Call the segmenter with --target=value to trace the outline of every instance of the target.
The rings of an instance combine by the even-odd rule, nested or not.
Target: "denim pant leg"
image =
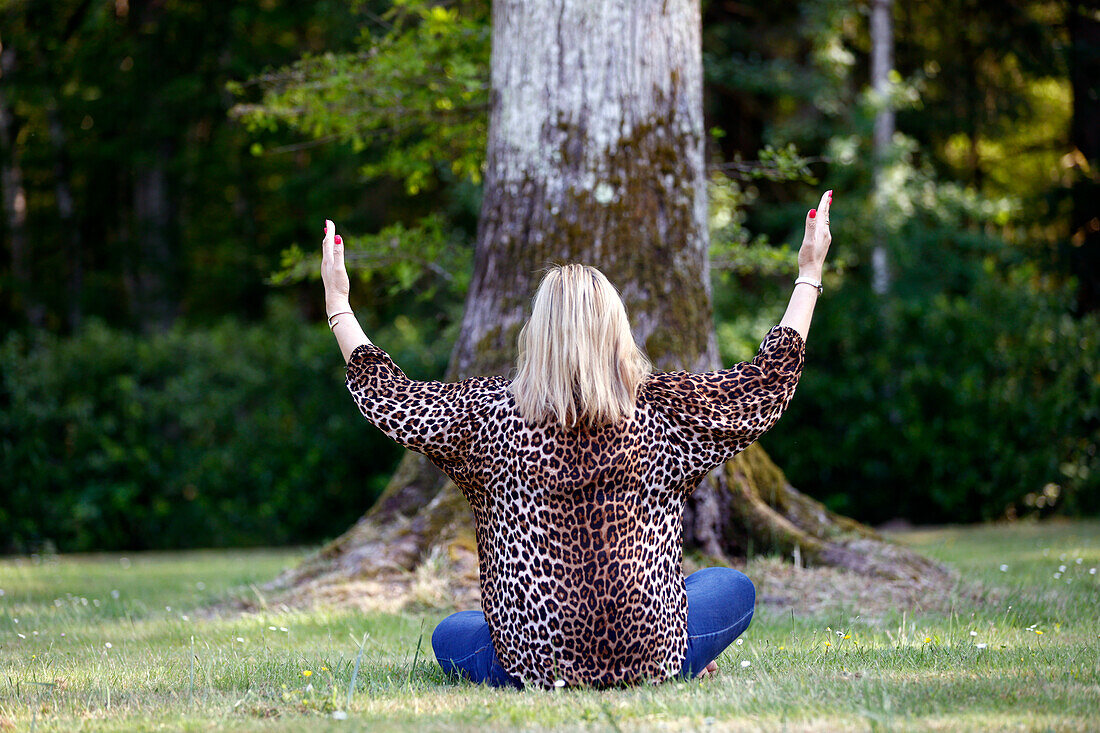
[[[489,628],[482,610],[466,610],[453,614],[445,619],[437,626],[432,635],[433,650],[442,669],[449,674],[456,674],[476,683],[485,683],[498,687],[507,686],[522,688],[522,683],[511,675],[501,666],[491,640]]]
[[[755,589],[751,581],[742,572],[726,567],[710,567],[696,571],[685,579],[688,602],[688,636],[687,653],[680,673],[682,677],[691,678],[703,669],[748,628],[754,612]]]

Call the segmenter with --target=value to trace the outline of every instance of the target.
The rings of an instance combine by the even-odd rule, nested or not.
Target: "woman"
[[[442,668],[475,681],[504,686],[607,685],[706,675],[717,670],[713,660],[750,625],[756,593],[750,579],[732,568],[706,568],[683,578],[681,524],[686,498],[710,471],[749,445],[774,424],[792,398],[803,364],[805,343],[829,245],[830,190],[807,216],[804,240],[798,258],[800,273],[783,320],[768,332],[754,360],[709,373],[652,373],[649,361],[633,340],[624,306],[615,288],[596,269],[577,264],[551,268],[536,293],[531,317],[520,333],[516,379],[476,377],[455,383],[410,381],[385,352],[368,340],[350,310],[342,243],[331,221],[326,221],[322,268],[329,321],[347,363],[347,385],[363,415],[398,443],[426,455],[455,482],[472,507],[477,536],[483,611],[463,611],[446,618],[434,631],[432,645]]]

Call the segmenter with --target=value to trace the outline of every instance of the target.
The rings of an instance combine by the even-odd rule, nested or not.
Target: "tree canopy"
[[[723,362],[747,358],[782,308],[804,211],[820,185],[837,190],[835,258],[810,350],[812,365],[782,429],[764,439],[797,484],[832,507],[873,522],[901,514],[926,522],[1100,509],[1100,370],[1096,355],[1096,227],[1098,17],[1090,4],[1065,0],[945,0],[893,4],[896,63],[887,95],[870,91],[868,4],[846,0],[729,3],[703,2],[706,143],[716,323]],[[36,443],[23,432],[30,422],[81,435],[83,415],[112,413],[97,392],[72,383],[67,401],[84,409],[54,422],[15,406],[44,405],[26,374],[62,352],[96,360],[103,327],[125,335],[214,332],[230,320],[280,333],[272,324],[283,300],[301,322],[322,316],[314,255],[324,217],[340,222],[356,272],[355,306],[369,332],[385,334],[429,376],[441,376],[468,290],[481,194],[488,107],[489,3],[482,0],[231,3],[62,0],[50,3],[0,2],[0,320],[6,333],[0,406],[3,471],[33,497],[37,462],[69,465],[46,431]],[[62,477],[75,487],[98,486],[90,504],[109,514],[113,497],[184,491],[186,470],[168,467],[135,483],[96,478],[94,461]],[[897,110],[897,130],[881,175],[875,176],[870,136],[876,112],[886,104]],[[870,288],[873,232],[886,231],[894,286],[880,298]],[[125,438],[135,450],[144,438],[189,441],[166,415],[158,426]],[[144,370],[122,359],[111,378],[123,384]],[[389,474],[396,453],[373,465],[374,476]],[[20,536],[48,536],[45,520]],[[90,441],[91,455],[108,456],[110,447]]]

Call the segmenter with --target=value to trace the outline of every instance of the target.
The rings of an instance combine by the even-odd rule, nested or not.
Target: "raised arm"
[[[829,227],[829,219],[833,191],[829,190],[823,195],[818,208],[809,212],[806,219],[804,240],[798,255],[799,279],[806,278],[817,283],[821,282],[824,261],[831,243],[831,233]],[[795,328],[805,341],[808,334],[814,308],[820,291],[815,285],[804,282],[797,282],[780,325]]]
[[[341,237],[336,234],[334,222],[325,220],[321,274],[325,289],[326,314],[329,318],[329,324],[336,338],[346,363],[350,360],[351,354],[359,345],[371,344],[351,310],[349,298],[350,282],[346,269],[344,258],[344,248]]]

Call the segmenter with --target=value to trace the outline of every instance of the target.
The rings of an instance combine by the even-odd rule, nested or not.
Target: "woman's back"
[[[685,654],[687,606],[681,566],[681,522],[685,499],[708,472],[748,445],[774,424],[793,395],[804,359],[804,342],[796,330],[778,325],[767,334],[755,359],[705,375],[682,372],[650,374],[639,387],[632,415],[616,423],[564,427],[549,419],[533,426],[522,417],[508,381],[502,377],[479,377],[455,383],[410,381],[383,351],[370,343],[357,348],[349,361],[347,383],[362,414],[399,443],[423,453],[452,478],[472,505],[476,525],[484,611],[502,666],[517,679],[534,684],[608,684],[669,677],[678,671]]]

